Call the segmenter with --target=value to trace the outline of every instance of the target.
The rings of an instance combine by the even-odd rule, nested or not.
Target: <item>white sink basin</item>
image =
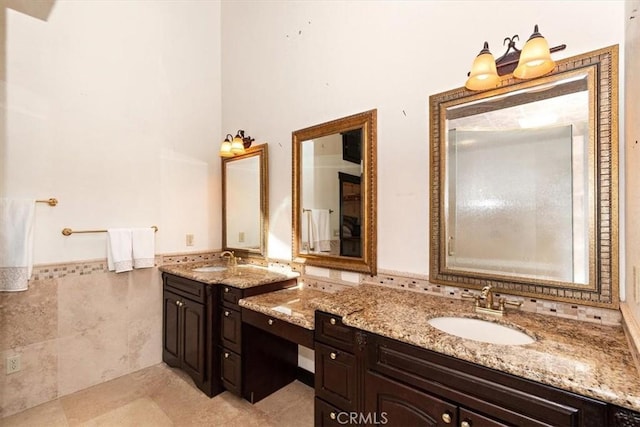
[[[510,327],[491,322],[478,319],[455,317],[439,317],[428,320],[428,324],[442,331],[462,338],[494,344],[509,345],[523,345],[535,342],[535,340],[526,334]]]
[[[197,272],[220,272],[225,271],[228,269],[226,267],[218,266],[208,266],[204,267],[200,267],[192,269],[192,271]]]

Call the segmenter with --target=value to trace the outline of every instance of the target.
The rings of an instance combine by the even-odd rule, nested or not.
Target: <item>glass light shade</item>
[[[234,154],[231,150],[231,146],[232,146],[231,142],[227,139],[225,139],[225,140],[221,145],[219,155],[222,157],[230,157],[234,156]]]
[[[470,75],[465,84],[465,87],[470,90],[483,90],[495,88],[499,84],[500,78],[497,73],[495,59],[488,49],[488,44],[485,42],[484,48],[474,60],[471,70]]]
[[[555,63],[551,58],[548,42],[539,34],[536,26],[534,33],[525,45],[521,53],[518,65],[513,73],[514,77],[521,79],[530,79],[544,75],[552,71],[555,67]]]
[[[234,154],[244,154],[245,152],[243,141],[239,136],[235,136],[237,137],[234,137],[232,142],[231,145],[231,152]]]

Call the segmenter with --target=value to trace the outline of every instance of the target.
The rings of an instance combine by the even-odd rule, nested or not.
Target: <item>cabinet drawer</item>
[[[277,318],[272,317],[246,308],[242,308],[242,321],[255,327],[300,345],[310,348],[314,348],[313,331]]]
[[[333,346],[345,351],[354,352],[355,342],[355,334],[354,329],[343,324],[340,316],[330,314],[316,311],[315,320],[315,339],[322,342]]]
[[[205,303],[206,297],[206,284],[181,277],[163,273],[163,281],[165,289],[197,302]]]
[[[231,286],[225,285],[221,285],[222,287],[221,292],[223,304],[226,305],[237,306],[238,302],[242,297],[242,289],[235,288]]]
[[[241,333],[242,325],[240,312],[227,307],[222,307],[220,312],[221,320],[221,331],[222,345],[226,348],[236,353],[241,354]]]
[[[356,400],[357,392],[356,388],[357,380],[357,372],[356,359],[354,355],[343,351],[320,343],[316,343],[315,352],[315,391],[317,396],[345,411],[352,411],[356,410]]]
[[[241,356],[225,348],[220,348],[221,372],[221,379],[225,389],[237,395],[241,395],[241,377],[242,373]]]
[[[597,425],[605,421],[605,405],[599,402],[514,376],[506,374],[403,343],[377,336],[370,336],[369,354],[367,358],[368,368],[423,390],[437,395],[479,412],[489,414],[508,424],[535,426],[549,425],[560,426],[570,426],[581,425],[587,417]]]
[[[341,425],[339,420],[348,419],[348,414],[316,397],[314,404],[314,427],[331,427],[344,425],[344,421]]]
[[[459,414],[459,418],[461,423],[466,422],[468,426],[472,427],[476,426],[489,427],[509,427],[509,425],[502,423],[498,421],[476,413],[472,411],[468,410],[464,408],[460,408]]]

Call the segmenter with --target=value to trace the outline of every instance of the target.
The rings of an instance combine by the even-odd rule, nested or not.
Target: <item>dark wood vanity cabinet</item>
[[[215,304],[215,291],[205,284],[176,276],[163,274],[163,361],[170,366],[180,368],[191,376],[197,386],[206,393],[211,396],[220,391],[220,387],[216,385],[217,381],[212,377],[213,362],[209,359],[212,353],[211,339],[215,325],[212,321]]]
[[[359,425],[492,427],[497,426],[590,426],[595,427],[640,425],[639,414],[579,395],[381,336],[345,326],[339,317],[316,311],[315,352],[315,426]]]
[[[344,425],[348,415],[360,412],[362,407],[362,352],[364,348],[360,345],[356,335],[356,330],[343,324],[340,316],[316,311],[315,318],[315,401],[314,408],[315,426]]]
[[[287,342],[281,342],[276,339],[266,342],[247,325],[243,326],[241,309],[238,303],[240,299],[251,296],[295,286],[297,282],[296,278],[248,288],[237,288],[226,285],[220,285],[219,314],[220,334],[217,351],[220,369],[220,378],[223,388],[254,403],[273,392],[277,382],[273,377],[278,371],[280,356],[273,358],[272,353],[285,355],[290,359],[294,353],[297,362],[297,347]]]

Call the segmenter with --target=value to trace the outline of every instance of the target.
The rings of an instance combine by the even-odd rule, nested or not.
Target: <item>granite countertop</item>
[[[371,285],[361,285],[356,287],[310,300],[309,305],[319,310],[342,316],[344,324],[484,366],[631,409],[640,411],[640,380],[622,326],[606,326],[520,311],[507,308],[507,314],[501,318],[474,313],[473,301],[450,299]],[[513,327],[535,338],[535,343],[523,345],[496,345],[460,338],[438,330],[428,323],[429,318],[451,316],[482,319]]]
[[[310,304],[314,299],[321,298],[327,294],[325,292],[299,286],[295,287],[244,298],[239,301],[240,306],[246,308],[283,320],[310,330],[314,330],[314,324],[315,308]]]
[[[219,272],[197,272],[192,270],[196,268],[208,266],[218,266],[225,267],[225,264],[219,264],[212,262],[199,262],[195,263],[174,264],[159,266],[160,271],[211,285],[216,284],[222,284],[237,288],[243,289],[273,283],[298,277],[299,273],[287,271],[283,269],[258,266],[247,264],[241,264],[235,267],[231,267]]]

